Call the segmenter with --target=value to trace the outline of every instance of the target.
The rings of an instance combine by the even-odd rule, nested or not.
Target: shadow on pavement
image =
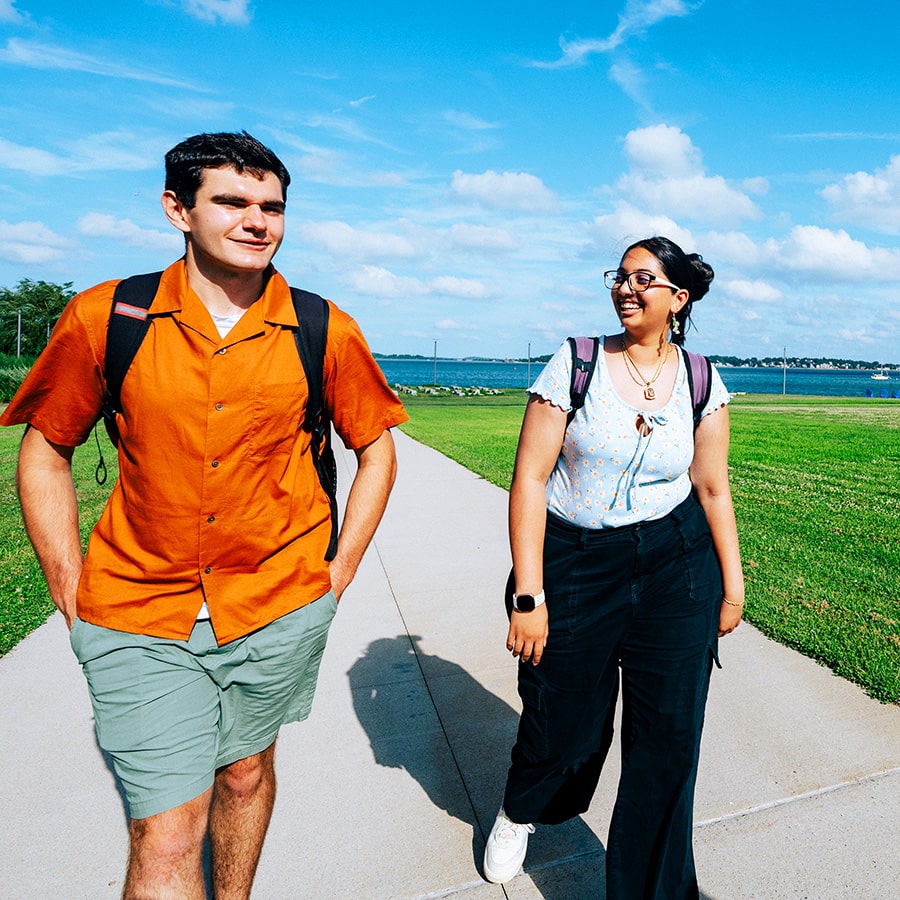
[[[473,865],[480,875],[484,843],[502,796],[509,757],[518,722],[518,712],[485,688],[457,664],[420,650],[419,636],[401,636],[373,641],[348,672],[355,712],[368,737],[375,761],[382,766],[405,769],[420,785],[436,806],[473,828]],[[539,827],[530,844],[525,870],[545,900],[604,900],[605,852],[602,843],[580,817],[558,827]],[[456,771],[437,771],[424,733],[439,728],[449,748]]]

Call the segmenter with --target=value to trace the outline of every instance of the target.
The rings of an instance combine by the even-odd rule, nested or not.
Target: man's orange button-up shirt
[[[182,260],[166,269],[150,311],[153,322],[124,380],[119,428],[119,477],[90,539],[77,597],[78,617],[113,629],[186,640],[205,599],[219,644],[238,638],[318,598],[331,588],[325,557],[331,527],[329,502],[312,465],[309,434],[302,428],[308,388],[290,326],[298,324],[287,283],[274,270],[261,298],[251,306],[225,338],[221,338],[205,306],[187,284]],[[76,296],[63,313],[47,346],[0,421],[3,425],[29,423],[53,443],[75,447],[88,438],[104,399],[103,365],[107,323],[116,282],[106,282]],[[324,372],[324,399],[335,428],[347,447],[361,449],[408,416],[388,386],[355,321],[331,303]]]

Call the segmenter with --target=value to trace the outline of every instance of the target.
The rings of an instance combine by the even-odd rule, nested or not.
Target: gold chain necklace
[[[653,401],[656,397],[655,389],[651,386],[659,377],[668,358],[672,345],[666,342],[666,352],[662,356],[652,377],[648,380],[643,375],[629,353],[624,334],[621,341],[626,370],[634,382],[643,388],[643,392],[645,399]]]

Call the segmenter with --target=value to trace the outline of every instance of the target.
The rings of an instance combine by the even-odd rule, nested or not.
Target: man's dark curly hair
[[[283,197],[286,201],[287,189],[291,179],[287,169],[275,153],[245,131],[238,133],[227,132],[198,134],[188,138],[171,149],[165,156],[165,189],[172,191],[185,208],[192,209],[196,202],[196,194],[202,182],[203,169],[231,167],[240,173],[246,172],[263,179],[267,173],[272,172],[277,176],[282,186]]]

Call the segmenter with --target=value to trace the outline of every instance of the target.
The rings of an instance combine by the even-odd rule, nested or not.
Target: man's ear
[[[161,199],[161,204],[165,214],[171,224],[179,230],[186,234],[191,232],[191,228],[188,216],[189,212],[177,197],[174,192],[170,190],[163,191]]]

